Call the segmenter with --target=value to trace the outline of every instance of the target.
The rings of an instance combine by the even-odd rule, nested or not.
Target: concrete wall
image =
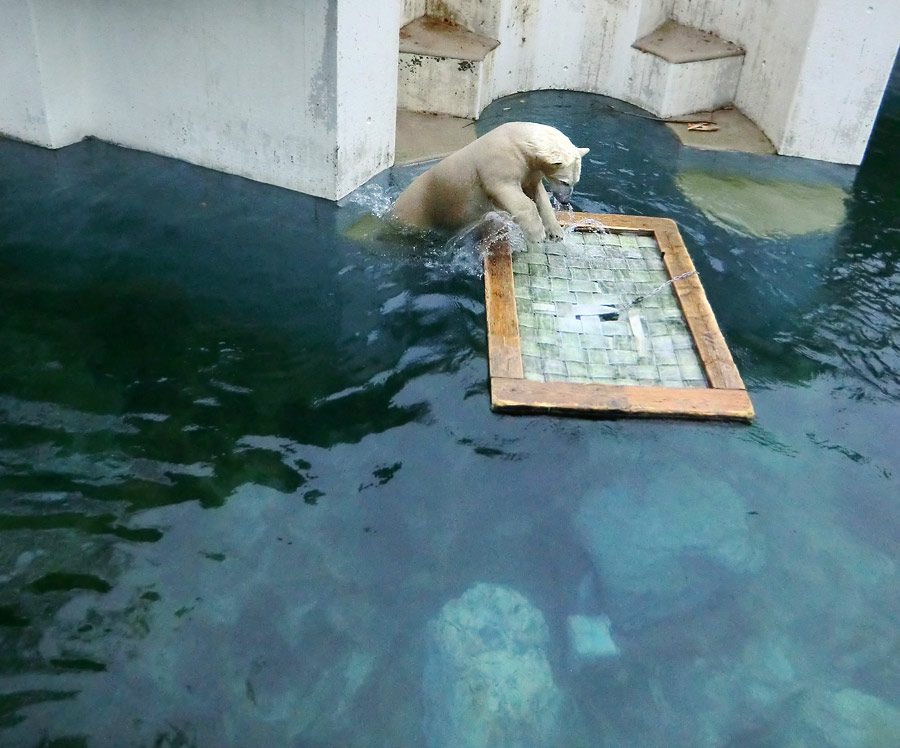
[[[583,0],[423,0],[447,11],[459,23],[499,39],[489,99],[531,89],[566,89],[600,93],[646,107],[649,101],[664,99],[692,100],[665,90],[678,82],[664,79],[649,57],[631,48],[631,44],[669,18],[717,34],[746,48],[746,56],[733,102],[764,130],[780,153],[847,163],[860,162],[900,40],[900,3],[896,0],[868,0],[864,3],[841,0]],[[496,35],[489,33],[495,14],[499,20]],[[416,0],[406,0],[412,13]]]
[[[0,131],[50,147],[59,147],[88,135],[332,199],[342,196],[393,161],[399,0],[360,4],[352,0],[177,0],[6,0],[0,14],[4,37],[0,55],[0,79],[10,92],[0,107]]]
[[[779,153],[847,163],[860,163],[900,41],[900,4],[895,0],[869,0],[860,3],[843,0],[773,0],[763,3],[756,0],[673,0],[670,15],[681,23],[712,31],[743,46],[747,52],[735,103],[769,136]]]
[[[810,154],[823,160],[853,163],[861,162],[897,52],[900,39],[900,3],[895,0],[869,0],[863,3],[849,3],[844,0],[820,0],[815,13],[797,86],[794,92],[782,136],[777,145],[780,154],[802,156]]]
[[[55,148],[89,135],[328,198],[338,199],[393,161],[399,25],[425,12],[444,16],[500,41],[482,101],[530,89],[571,89],[605,94],[643,106],[667,84],[648,56],[631,48],[632,43],[670,17],[740,43],[747,51],[734,102],[760,126],[781,153],[852,163],[860,162],[896,51],[900,32],[900,2],[893,0],[556,0],[152,0],[4,0],[0,5],[0,133]]]
[[[400,25],[402,26],[417,18],[426,14],[426,0],[402,0],[401,19]]]

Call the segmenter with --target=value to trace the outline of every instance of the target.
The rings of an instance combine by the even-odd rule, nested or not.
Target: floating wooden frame
[[[491,410],[507,413],[554,413],[596,417],[661,417],[741,421],[750,422],[754,416],[752,404],[696,273],[673,282],[672,287],[706,381],[698,386],[663,386],[561,381],[534,381],[525,374],[514,283],[513,264],[508,243],[499,238],[484,258],[491,401]],[[611,234],[654,238],[670,280],[695,269],[676,224],[670,219],[607,214],[559,213],[561,225],[575,225],[575,231],[591,230],[589,219],[598,222]]]

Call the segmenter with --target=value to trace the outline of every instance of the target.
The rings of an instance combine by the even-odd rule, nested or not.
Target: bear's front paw
[[[564,230],[560,227],[553,227],[546,230],[547,239],[554,241],[562,241],[564,237]]]

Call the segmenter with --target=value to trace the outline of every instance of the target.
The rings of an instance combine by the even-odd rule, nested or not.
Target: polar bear
[[[457,229],[477,221],[489,210],[500,210],[510,214],[523,231],[528,242],[538,242],[546,238],[561,239],[563,234],[542,181],[546,179],[553,194],[560,202],[567,203],[580,176],[582,158],[590,149],[577,147],[559,130],[545,125],[527,122],[511,122],[499,126],[443,160],[415,179],[397,199],[391,209],[390,216],[397,223],[424,229],[435,228]]]

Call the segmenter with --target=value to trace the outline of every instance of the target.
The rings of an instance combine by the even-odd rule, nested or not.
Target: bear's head
[[[554,197],[562,203],[568,203],[575,185],[580,178],[582,157],[589,152],[589,148],[577,148],[564,134],[554,128],[541,126],[534,136],[535,150],[540,159],[542,172]]]

